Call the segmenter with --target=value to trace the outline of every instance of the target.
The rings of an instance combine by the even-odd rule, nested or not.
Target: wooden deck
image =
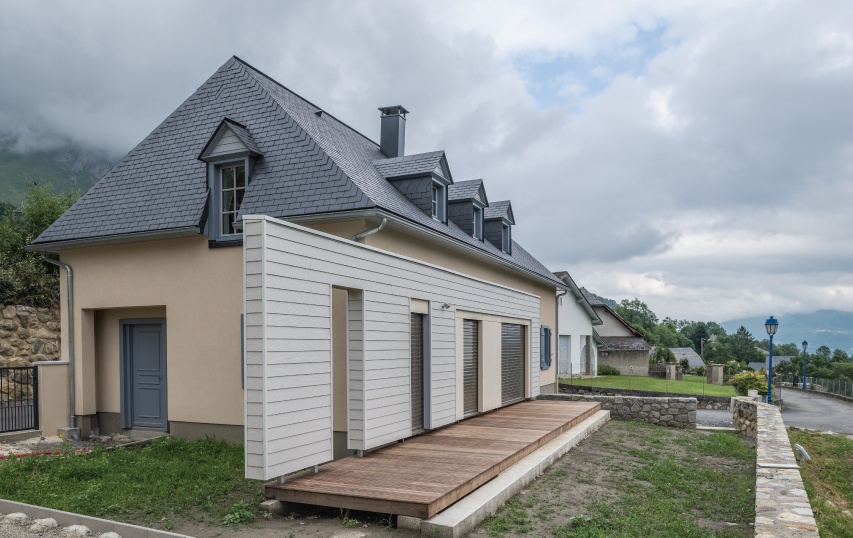
[[[368,453],[363,458],[349,457],[322,465],[317,474],[310,473],[287,478],[286,484],[268,483],[265,487],[266,497],[288,502],[428,518],[443,510],[554,438],[600,410],[600,404],[592,402],[567,402],[542,400],[523,402],[454,424]]]

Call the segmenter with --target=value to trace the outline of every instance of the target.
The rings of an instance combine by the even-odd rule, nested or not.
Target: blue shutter
[[[549,369],[551,365],[551,340],[552,332],[550,328],[546,326],[540,326],[540,369],[545,370]]]

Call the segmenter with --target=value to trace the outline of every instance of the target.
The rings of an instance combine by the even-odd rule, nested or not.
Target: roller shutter
[[[412,433],[419,433],[423,431],[424,427],[424,342],[423,337],[424,315],[412,313],[411,316],[411,385]]]
[[[502,328],[501,353],[502,358],[501,363],[502,369],[501,373],[502,383],[502,405],[506,405],[523,400],[525,392],[524,329],[522,325],[503,323]]]
[[[463,413],[465,417],[475,415],[478,411],[479,346],[478,338],[479,336],[479,325],[477,321],[473,320],[463,320]]]

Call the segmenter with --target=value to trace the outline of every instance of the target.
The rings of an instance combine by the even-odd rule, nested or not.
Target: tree
[[[842,349],[835,349],[832,354],[831,361],[832,363],[843,362],[848,362],[849,358],[848,354]]]
[[[763,353],[756,346],[757,343],[748,330],[744,326],[740,326],[735,334],[728,337],[727,341],[729,349],[736,359],[744,363],[761,361],[764,357]]]
[[[666,346],[658,345],[650,356],[649,361],[650,364],[673,363],[677,360],[673,352]]]
[[[25,251],[25,247],[36,238],[77,200],[79,193],[75,191],[64,194],[54,194],[49,187],[32,185],[27,192],[19,216],[13,212],[5,211],[0,218],[0,303],[4,304],[17,303],[38,306],[52,306],[59,302],[58,270],[55,266],[45,263],[38,253]]]
[[[825,358],[830,358],[832,353],[829,347],[827,346],[823,345],[819,347],[818,347],[814,354],[818,355]]]
[[[654,312],[642,301],[637,298],[630,300],[625,299],[613,310],[634,327],[638,325],[644,329],[649,332],[653,331],[658,323],[658,319]]]

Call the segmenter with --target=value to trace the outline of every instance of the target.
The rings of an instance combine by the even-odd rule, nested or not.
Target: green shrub
[[[649,363],[653,364],[670,363],[675,362],[676,358],[673,352],[669,348],[665,346],[660,345],[656,346],[654,352],[650,355],[649,359]]]
[[[757,390],[759,394],[763,395],[767,393],[767,383],[763,374],[753,371],[749,372],[744,372],[730,377],[729,384],[734,385],[739,395],[744,396],[748,395],[748,390]]]
[[[616,368],[608,365],[603,365],[599,364],[597,370],[597,375],[603,375],[607,376],[612,375],[620,375],[620,371]]]
[[[694,373],[699,376],[704,376],[706,375],[706,371],[704,366],[699,366],[694,369]]]

